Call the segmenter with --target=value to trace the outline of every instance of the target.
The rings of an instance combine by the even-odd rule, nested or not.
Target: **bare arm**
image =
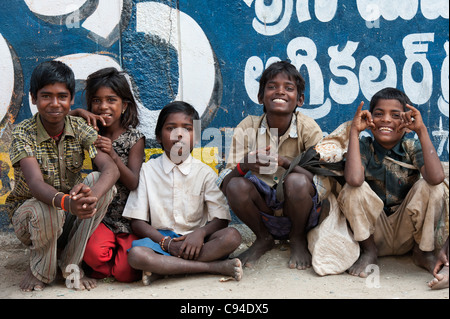
[[[144,238],[148,237],[149,238],[155,242],[160,242],[164,236],[156,229],[147,222],[148,221],[136,219],[132,219],[131,222],[131,227],[133,231],[134,234],[140,238]]]
[[[92,188],[92,194],[98,198],[102,197],[105,194],[115,185],[120,176],[119,171],[116,165],[111,158],[105,153],[100,150],[99,149],[96,158],[95,156],[94,162],[96,166],[101,174],[99,179]]]
[[[97,125],[97,121],[101,122],[105,126],[105,122],[103,118],[99,115],[94,114],[86,110],[81,108],[76,108],[78,109],[70,110],[69,115],[81,117],[85,119],[88,125],[93,127],[96,131],[100,131]]]
[[[344,176],[347,183],[352,186],[361,186],[365,179],[364,172],[364,168],[361,161],[361,158],[359,142],[359,134],[366,129],[374,125],[372,119],[370,112],[366,110],[363,111],[362,108],[365,102],[361,102],[357,109],[350,129],[349,142],[344,172]]]
[[[129,190],[133,190],[137,188],[139,181],[139,173],[143,162],[145,141],[143,137],[131,148],[128,159],[128,165],[124,164],[121,159],[112,146],[111,139],[99,135],[97,140],[95,142],[96,147],[109,155],[117,166],[121,175],[119,179]]]
[[[26,157],[19,162],[28,186],[33,197],[44,203],[55,207],[62,208],[63,206],[61,202],[64,194],[55,189],[52,185],[47,184],[44,180],[37,160],[33,157]],[[70,194],[77,194],[71,201],[67,196],[64,201],[64,208],[81,219],[91,218],[96,212],[95,208],[98,199],[92,192],[91,188],[81,183],[74,186]]]
[[[402,123],[399,128],[400,129],[406,128],[416,132],[422,147],[424,163],[420,170],[423,177],[429,184],[434,185],[442,183],[445,177],[442,165],[435,149],[430,139],[427,128],[424,124],[419,110],[410,105],[406,105],[411,111],[401,113]]]
[[[44,180],[41,172],[40,167],[35,157],[26,157],[19,162],[27,184],[33,197],[40,201],[49,205],[52,205],[53,198],[58,191],[51,185],[47,184]],[[59,208],[62,195],[56,198],[60,200],[55,202]]]

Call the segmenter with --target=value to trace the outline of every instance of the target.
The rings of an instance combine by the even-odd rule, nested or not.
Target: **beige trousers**
[[[435,227],[444,210],[444,183],[434,186],[427,183],[424,179],[420,179],[413,186],[402,203],[391,216],[387,216],[383,210],[383,202],[365,181],[361,187],[353,187],[346,184],[339,194],[338,199],[339,206],[349,223],[356,241],[363,241],[373,234],[379,256],[392,255],[403,255],[412,249],[416,242],[422,251],[433,251],[435,247]]]
[[[112,200],[116,192],[115,186],[98,200],[96,215],[89,219],[80,220],[73,215],[60,209],[56,209],[51,206],[41,202],[34,198],[25,201],[14,213],[12,217],[12,222],[16,235],[20,241],[28,247],[30,251],[30,267],[33,274],[36,278],[45,283],[50,283],[55,279],[57,272],[57,251],[62,248],[59,258],[59,265],[65,278],[71,271],[66,272],[67,265],[73,265],[80,266],[88,239],[100,223],[107,211],[108,206]],[[98,179],[101,173],[96,172],[92,172],[85,178],[84,183],[89,186],[92,187]]]

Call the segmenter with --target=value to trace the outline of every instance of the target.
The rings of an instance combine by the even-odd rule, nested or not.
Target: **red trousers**
[[[133,234],[121,233],[116,234],[114,233],[102,223],[100,224],[88,240],[83,259],[87,265],[93,269],[93,273],[91,275],[92,278],[100,279],[113,276],[117,280],[121,282],[132,282],[140,279],[142,272],[134,269],[130,266],[127,260],[127,250],[131,247],[133,239],[134,240],[140,239]]]

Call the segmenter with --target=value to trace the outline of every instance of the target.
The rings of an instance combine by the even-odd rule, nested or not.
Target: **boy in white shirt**
[[[230,276],[239,281],[242,276],[242,267],[239,259],[226,259],[241,243],[241,235],[236,229],[228,227],[231,217],[225,197],[216,184],[217,175],[210,167],[190,155],[194,145],[194,120],[200,120],[197,111],[188,103],[177,101],[165,106],[160,113],[155,130],[156,137],[164,152],[160,157],[150,160],[142,165],[138,188],[130,193],[122,216],[132,219],[131,224],[134,233],[143,239],[134,241],[127,259],[133,268],[143,270],[143,281],[145,285],[161,276],[194,273],[212,273]]]

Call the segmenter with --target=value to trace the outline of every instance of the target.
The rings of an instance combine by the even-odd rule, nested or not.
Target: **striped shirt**
[[[90,158],[95,158],[97,151],[93,143],[97,137],[97,132],[91,127],[87,125],[85,120],[79,117],[66,116],[64,131],[58,144],[51,138],[42,125],[38,112],[32,118],[24,120],[15,127],[12,134],[12,142],[10,152],[10,157],[14,172],[15,185],[5,202],[6,209],[10,218],[14,212],[24,201],[33,197],[26,182],[19,163],[23,158],[30,157],[35,157],[40,167],[44,181],[48,184],[53,186],[56,190],[68,193],[74,186],[82,181],[82,177],[81,172],[85,155],[84,150],[88,152]]]

